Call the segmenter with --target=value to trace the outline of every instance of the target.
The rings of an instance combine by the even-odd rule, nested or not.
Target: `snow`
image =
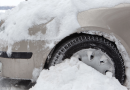
[[[6,10],[0,10],[0,14],[3,13],[5,13]]]
[[[127,90],[126,87],[122,86],[117,79],[114,78],[116,77],[112,77],[112,75],[109,71],[106,76],[97,71],[93,68],[87,65],[80,61],[75,57],[70,58],[72,59],[68,59],[64,60],[61,64],[57,64],[56,66],[49,67],[51,68],[48,70],[44,70],[41,72],[39,77],[35,86],[30,89],[31,90]]]
[[[12,45],[16,42],[23,40],[47,40],[48,43],[47,43],[45,47],[53,48],[55,44],[54,43],[54,42],[62,39],[63,38],[76,31],[80,26],[77,20],[77,14],[80,12],[94,8],[111,7],[112,7],[121,3],[130,3],[130,0],[92,0],[94,1],[88,0],[27,0],[29,1],[24,1],[22,2],[16,7],[12,9],[7,11],[3,14],[0,15],[0,21],[3,20],[5,21],[0,28],[0,39],[1,43],[0,48],[1,49],[6,46],[8,46],[8,50],[7,52],[10,57],[12,50]],[[119,40],[118,40],[113,36],[112,36],[107,39],[109,39],[115,42],[122,55],[124,60],[125,60],[125,64],[128,69],[126,71],[128,82],[130,81],[130,66],[129,57],[125,49]],[[38,31],[36,34],[32,35],[29,34],[29,30],[28,29],[35,25],[39,25],[41,24],[46,24],[46,32],[44,33],[41,32],[43,31]],[[106,77],[108,81],[111,80],[114,82],[116,82],[117,85],[119,85],[113,77],[111,78]],[[98,82],[98,78],[95,78],[97,83],[93,84],[96,85],[101,82]],[[102,88],[106,85],[106,81],[101,81],[105,84],[104,85]],[[103,36],[107,38],[107,34],[102,34]],[[72,85],[70,84],[66,84],[69,85],[70,85],[70,87],[68,86],[69,89]],[[71,83],[75,85],[78,83],[74,82],[76,83]],[[110,85],[112,84],[108,82],[107,84]],[[94,34],[91,32],[89,32],[89,34]],[[43,72],[50,72],[48,71],[44,71],[43,69]],[[81,80],[82,82],[82,78],[77,80]],[[91,84],[90,86],[86,86],[91,88]],[[104,75],[103,77],[105,78],[104,80],[106,79]],[[110,74],[107,75],[110,77]],[[78,62],[76,63],[80,63],[82,62]],[[114,84],[113,84],[113,85],[117,86]],[[126,85],[129,86],[130,86],[130,85]]]
[[[28,90],[26,89],[25,88],[25,87],[21,85],[20,87],[15,87],[15,84],[18,83],[18,80],[6,79],[5,79],[1,77],[0,78],[0,90]]]
[[[37,0],[27,0],[29,1],[24,1],[22,2],[16,7],[11,10],[6,11],[5,14],[1,15],[0,20],[4,20],[6,22],[1,26],[0,31],[0,40],[3,40],[8,41],[2,46],[7,46],[12,45],[16,42],[23,40],[28,40],[26,39],[33,40],[52,40],[53,42],[57,40],[60,40],[66,36],[72,33],[78,28],[80,27],[80,26],[77,21],[77,14],[82,11],[91,9],[92,8],[107,7],[111,7],[121,3],[130,3],[130,0],[92,0],[94,1],[88,0]],[[46,29],[47,27],[46,33],[42,33],[41,31],[38,32],[34,35],[30,35],[28,29],[34,25],[39,25],[42,24],[46,24]],[[10,51],[11,53],[10,49],[8,52]]]
[[[120,40],[117,39],[113,34],[113,33],[108,34],[108,33],[103,32],[99,31],[89,30],[88,31],[84,31],[84,33],[90,34],[93,35],[97,35],[102,36],[111,41],[115,42],[116,45],[123,58],[125,67],[126,67],[126,76],[127,78],[125,84],[127,87],[128,88],[130,88],[130,75],[129,77],[130,73],[130,58],[127,52],[124,47],[121,43]],[[85,28],[82,28],[83,31]]]
[[[42,68],[38,69],[40,68],[34,68],[32,75],[33,77],[32,82],[35,82],[39,76],[41,71],[42,71]]]

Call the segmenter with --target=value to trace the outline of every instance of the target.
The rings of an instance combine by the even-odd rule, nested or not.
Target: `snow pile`
[[[72,33],[79,27],[80,27],[77,21],[77,15],[79,12],[93,8],[106,7],[111,7],[121,3],[130,3],[130,0],[92,0],[94,1],[88,0],[29,0],[23,2],[16,7],[11,10],[8,10],[5,14],[0,17],[0,20],[5,20],[5,23],[1,26],[0,31],[0,39],[7,41],[6,44],[4,41],[3,45],[4,44],[12,45],[14,42],[18,42],[18,41],[30,39],[31,40],[58,40],[63,38],[68,35]],[[28,29],[34,25],[39,25],[42,24],[46,24],[46,29],[47,29],[45,33],[42,33],[42,31],[37,32],[35,35],[30,35]]]
[[[0,10],[0,14],[4,13],[6,11],[4,10]]]
[[[113,77],[112,78],[110,73],[109,72],[107,76],[100,73],[94,69],[92,67],[88,66],[74,57],[73,57],[69,60],[70,59],[66,59],[63,63],[59,64],[54,67],[53,65],[50,69],[51,70],[43,70],[40,75],[35,86],[30,89],[31,90],[127,90],[126,87],[122,86],[118,81],[118,80]]]

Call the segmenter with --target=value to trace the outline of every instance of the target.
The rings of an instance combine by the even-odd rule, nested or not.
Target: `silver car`
[[[113,76],[117,78],[121,84],[125,84],[125,82],[129,80],[127,70],[129,70],[129,64],[128,64],[130,52],[130,5],[124,4],[111,8],[106,8],[94,9],[78,13],[77,19],[81,27],[75,31],[75,32],[70,35],[69,35],[60,41],[55,42],[55,47],[52,49],[48,48],[41,50],[42,46],[46,44],[46,41],[36,40],[38,41],[32,41],[26,40],[15,43],[13,46],[21,46],[17,49],[13,47],[12,53],[10,57],[8,57],[7,52],[8,47],[3,48],[3,51],[0,51],[0,75],[3,77],[14,79],[26,79],[30,80],[34,79],[33,74],[35,74],[38,69],[40,73],[43,68],[49,69],[50,66],[53,66],[57,64],[62,62],[62,60],[75,56],[79,58],[79,60],[91,66],[103,74],[107,74],[105,73],[110,72],[114,75]],[[39,25],[35,25],[31,28],[28,30],[35,31],[40,29],[42,28],[43,33],[47,29],[42,27],[45,24],[41,24]],[[0,26],[5,22],[1,21]],[[36,32],[34,32],[33,33],[29,33],[32,34]],[[28,50],[28,46],[29,44],[29,48]]]

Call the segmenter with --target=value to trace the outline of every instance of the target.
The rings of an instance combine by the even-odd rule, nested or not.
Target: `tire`
[[[63,43],[57,48],[56,49],[52,54],[50,59],[49,62],[48,67],[53,66],[57,64],[63,62],[61,61],[67,58],[70,58],[75,53],[81,50],[88,49],[90,48],[96,50],[100,50],[106,54],[112,59],[110,60],[114,63],[114,67],[113,65],[115,71],[114,74],[114,76],[118,79],[121,84],[124,84],[125,80],[125,69],[124,62],[121,55],[118,50],[114,42],[112,42],[108,40],[101,36],[93,35],[82,34],[82,35],[77,36],[67,40],[67,41]]]

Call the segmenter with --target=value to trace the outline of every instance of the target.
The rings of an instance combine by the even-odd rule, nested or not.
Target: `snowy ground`
[[[37,81],[36,85],[29,90],[127,90],[126,87],[122,86],[118,81],[118,80],[113,77],[112,77],[111,73],[107,73],[107,75],[104,75],[100,73],[91,67],[78,60],[77,58],[73,57],[70,59],[66,59],[63,63],[59,64],[54,67],[54,66],[49,69],[51,70],[43,70],[40,75],[40,76]]]
[[[31,81],[19,80],[6,79],[2,79],[0,76],[0,90],[29,90],[27,89],[31,87],[31,84],[29,87],[29,82]]]
[[[5,13],[5,10],[0,10],[0,14],[3,13]]]
[[[91,67],[78,60],[77,58],[73,57],[70,59],[68,59],[64,60],[64,62],[55,66],[53,66],[49,69],[51,70],[43,70],[40,75],[35,86],[29,89],[28,84],[29,86],[29,82],[28,81],[14,80],[8,79],[4,79],[0,78],[0,90],[127,90],[127,88],[121,85],[118,80],[113,77],[111,73],[107,73],[107,75],[104,75],[98,72],[98,71]]]
[[[63,63],[59,64],[54,67],[53,65],[50,69],[51,70],[43,70],[40,75],[35,86],[29,89],[28,84],[29,86],[29,82],[28,81],[14,80],[8,79],[4,79],[0,78],[0,90],[127,90],[126,87],[122,86],[118,81],[118,80],[113,77],[112,77],[111,73],[107,73],[107,75],[104,75],[100,73],[91,67],[78,60],[77,58],[73,57],[70,59],[66,59]]]

